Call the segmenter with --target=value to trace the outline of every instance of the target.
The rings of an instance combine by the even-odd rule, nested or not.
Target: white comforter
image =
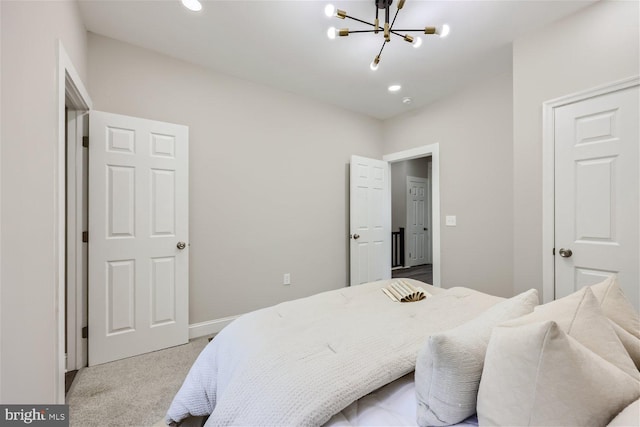
[[[440,289],[418,282],[413,283],[434,295],[420,302],[394,303],[380,290],[389,280],[332,291],[266,308],[242,316],[230,324],[205,348],[192,367],[182,387],[174,399],[166,418],[167,423],[178,422],[190,416],[210,415],[206,425],[289,426],[321,425],[352,402],[413,370],[417,353],[427,337],[436,332],[454,327],[477,315],[502,299],[464,288]]]

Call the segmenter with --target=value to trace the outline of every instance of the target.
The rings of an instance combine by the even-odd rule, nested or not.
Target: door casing
[[[68,131],[67,140],[67,164],[66,168],[67,178],[66,189],[67,193],[66,218],[67,222],[66,233],[66,317],[67,323],[66,332],[67,346],[66,371],[77,370],[87,366],[87,340],[82,337],[82,330],[87,324],[87,243],[83,243],[83,231],[87,231],[87,219],[88,213],[86,191],[88,164],[88,156],[82,144],[82,138],[86,135],[88,112],[83,110],[69,110],[67,116]]]
[[[553,253],[555,242],[555,138],[555,109],[571,103],[579,102],[591,98],[636,86],[640,84],[640,76],[636,76],[609,83],[590,89],[551,100],[543,103],[543,149],[542,174],[543,178],[542,189],[542,208],[543,212],[542,223],[542,301],[546,303],[555,300],[555,270]]]
[[[56,152],[55,195],[56,206],[54,224],[56,243],[55,251],[56,269],[54,281],[55,287],[56,331],[54,353],[51,359],[54,363],[54,387],[53,394],[55,404],[65,404],[65,371],[66,367],[65,348],[65,312],[69,309],[69,316],[76,316],[75,307],[68,307],[65,300],[66,278],[66,252],[65,248],[67,239],[66,232],[66,197],[75,197],[75,194],[67,194],[66,181],[67,168],[66,163],[67,140],[65,131],[66,117],[65,105],[68,105],[70,110],[81,111],[89,111],[92,107],[92,102],[87,91],[61,41],[58,41],[57,56],[58,63],[57,72],[58,124],[58,140]],[[78,343],[78,337],[68,337]]]

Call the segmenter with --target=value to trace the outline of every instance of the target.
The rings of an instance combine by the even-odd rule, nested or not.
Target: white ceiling
[[[229,1],[203,0],[203,11],[196,13],[185,9],[178,0],[80,0],[80,8],[87,30],[201,65],[216,71],[317,99],[380,119],[385,119],[427,104],[457,89],[508,69],[511,65],[511,42],[524,34],[541,28],[590,4],[596,0],[568,0],[438,1],[408,0],[398,16],[395,28],[419,28],[446,23],[452,28],[447,38],[422,35],[424,43],[417,50],[397,36],[384,49],[378,71],[370,71],[369,65],[382,45],[382,34],[356,34],[331,40],[326,37],[327,28],[369,29],[364,25],[353,21],[325,17],[324,8],[329,1],[353,16],[372,23],[375,11],[373,0],[349,0]],[[402,84],[402,90],[394,94],[387,92],[387,86],[395,83]],[[409,106],[401,103],[406,95],[414,100]],[[396,0],[391,9],[395,12]]]

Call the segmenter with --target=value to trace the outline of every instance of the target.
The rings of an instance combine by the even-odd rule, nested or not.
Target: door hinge
[[[552,255],[555,256],[555,248],[552,248]]]
[[[87,136],[83,136],[82,139],[82,146],[86,148],[90,147],[89,146],[89,137]]]
[[[82,234],[82,242],[84,243],[88,242],[89,236],[89,235],[88,231],[83,231]]]
[[[82,338],[88,338],[88,326],[86,326],[82,328]]]

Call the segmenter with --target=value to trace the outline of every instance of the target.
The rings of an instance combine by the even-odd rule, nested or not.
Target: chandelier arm
[[[400,33],[400,31],[405,32],[410,31],[408,30],[391,30],[390,33],[400,37],[404,38],[404,35]],[[414,30],[417,31],[423,31],[421,30]]]
[[[349,30],[349,34],[358,33],[371,33],[377,31],[375,30]]]
[[[375,28],[371,30],[349,30],[348,32],[349,34],[362,33],[369,33],[376,32]],[[392,31],[391,34],[393,34],[399,37],[404,38],[404,35],[399,33],[395,31]]]
[[[381,48],[378,54],[378,57],[380,57],[385,46],[387,42],[385,39],[385,42],[384,40]]]
[[[420,29],[396,29],[392,30],[399,33],[400,32],[406,33],[404,32],[424,32],[424,28]]]
[[[345,17],[361,23],[371,26],[375,28],[375,25],[366,21],[347,15]]]

